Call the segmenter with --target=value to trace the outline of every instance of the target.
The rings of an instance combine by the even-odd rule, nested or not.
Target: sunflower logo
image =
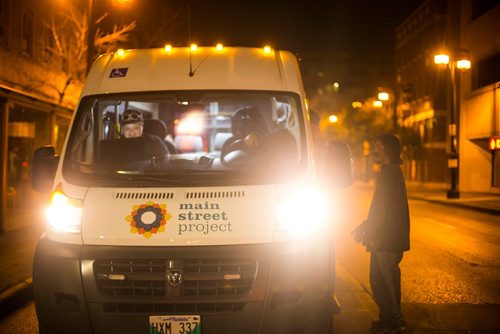
[[[165,228],[166,222],[172,218],[171,214],[167,212],[167,204],[158,204],[150,201],[140,205],[134,205],[130,214],[125,217],[125,220],[130,224],[130,233],[142,235],[148,240],[153,234],[164,232]]]

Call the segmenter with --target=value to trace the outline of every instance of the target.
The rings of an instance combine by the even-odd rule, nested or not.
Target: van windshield
[[[73,125],[65,154],[63,169],[64,177],[77,184],[89,185],[94,183],[120,185],[142,184],[167,185],[234,184],[243,182],[249,184],[263,181],[276,182],[304,172],[306,163],[305,140],[301,103],[298,95],[293,93],[272,92],[224,91],[176,91],[129,95],[115,94],[87,97],[82,100]]]

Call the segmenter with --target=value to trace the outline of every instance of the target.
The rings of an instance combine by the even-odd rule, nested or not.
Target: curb
[[[473,211],[490,214],[495,215],[500,215],[500,210],[491,208],[480,207],[457,202],[450,202],[448,201],[431,199],[423,197],[415,196],[408,194],[408,199],[419,200],[420,200],[432,203],[438,204],[466,209]]]
[[[32,281],[31,277],[6,289],[0,292],[0,319],[5,317],[17,309],[21,306],[32,300],[33,296]]]

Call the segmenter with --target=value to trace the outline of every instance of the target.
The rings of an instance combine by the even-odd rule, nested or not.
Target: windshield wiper
[[[145,182],[143,181],[152,182],[156,182],[161,183],[158,185],[172,185],[189,186],[189,187],[193,186],[191,182],[185,178],[185,175],[162,175],[158,174],[152,175],[138,174],[134,172],[126,173],[122,171],[118,172],[119,171],[114,171],[114,175],[126,179],[130,181],[134,181]]]

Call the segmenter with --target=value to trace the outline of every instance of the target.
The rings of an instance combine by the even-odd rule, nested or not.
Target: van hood
[[[272,242],[276,217],[275,211],[276,187],[272,185],[260,186],[201,188],[130,188],[90,188],[84,200],[82,222],[82,235],[84,244],[91,245],[165,246],[212,245],[244,244]]]

